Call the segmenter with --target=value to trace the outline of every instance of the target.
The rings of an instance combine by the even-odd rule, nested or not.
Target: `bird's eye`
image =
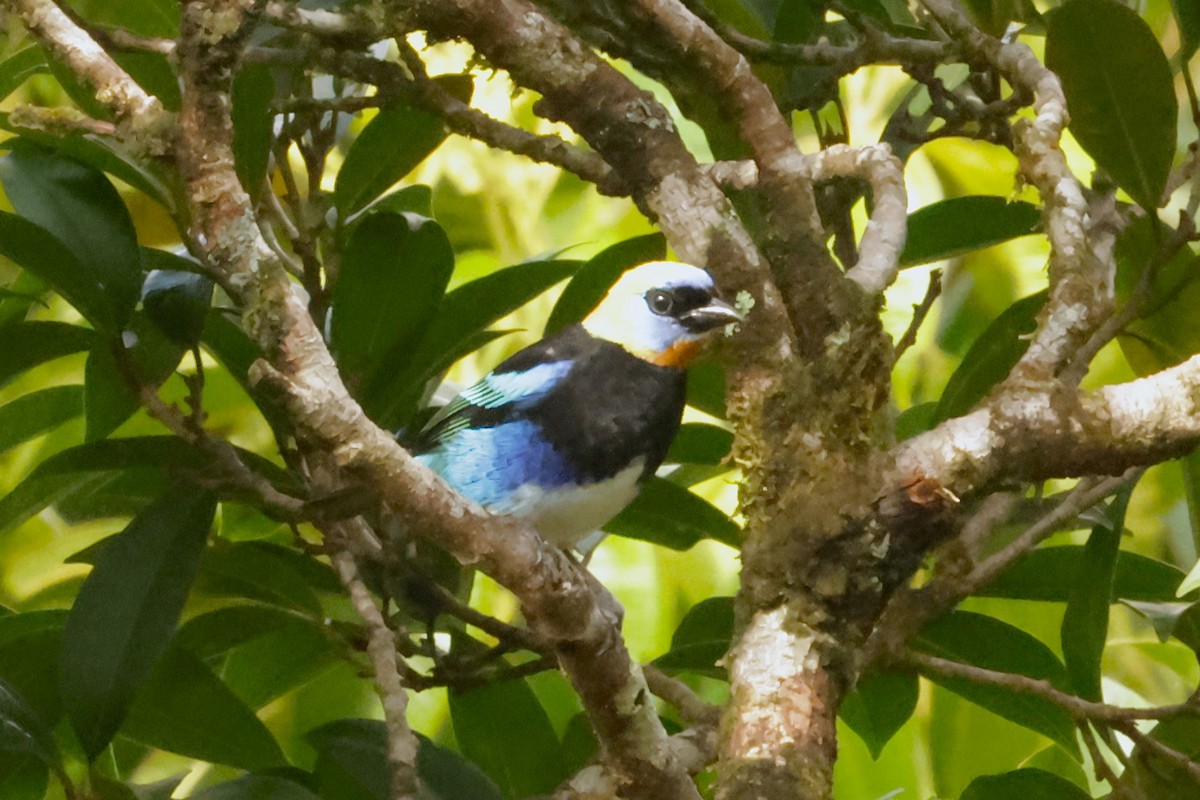
[[[662,291],[656,290],[649,293],[647,297],[647,301],[649,306],[654,313],[661,315],[666,315],[670,313],[674,306],[674,299],[669,293]]]

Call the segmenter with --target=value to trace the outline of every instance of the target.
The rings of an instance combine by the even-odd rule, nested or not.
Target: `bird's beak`
[[[707,331],[733,323],[742,322],[745,318],[734,307],[719,299],[712,299],[707,305],[691,310],[682,315],[680,319],[688,330],[697,333]]]

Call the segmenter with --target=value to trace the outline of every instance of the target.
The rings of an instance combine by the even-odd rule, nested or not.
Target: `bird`
[[[545,540],[567,550],[600,528],[634,500],[642,482],[660,466],[679,427],[685,403],[686,369],[716,330],[744,320],[740,312],[720,298],[712,275],[702,268],[681,262],[653,261],[630,268],[619,277],[596,307],[581,321],[515,353],[436,412],[416,436],[413,455],[458,492],[492,513],[525,518]]]

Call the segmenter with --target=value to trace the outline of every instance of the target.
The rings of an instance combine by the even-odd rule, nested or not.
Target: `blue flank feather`
[[[528,420],[518,420],[493,427],[476,429],[462,428],[440,443],[434,451],[417,456],[418,460],[439,474],[458,492],[496,513],[507,513],[517,510],[510,507],[518,487],[531,484],[546,490],[573,484],[574,480],[566,463],[550,444],[543,439],[536,425]]]

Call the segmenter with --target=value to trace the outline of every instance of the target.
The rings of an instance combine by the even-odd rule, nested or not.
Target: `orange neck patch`
[[[692,361],[702,348],[704,342],[698,339],[677,342],[664,351],[652,354],[644,359],[649,362],[659,366],[682,368],[687,366]]]

